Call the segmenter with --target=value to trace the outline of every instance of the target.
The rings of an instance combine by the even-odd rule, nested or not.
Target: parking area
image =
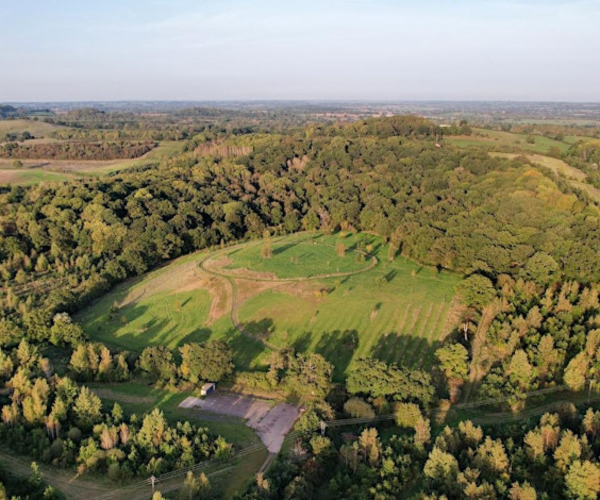
[[[254,430],[270,452],[275,453],[279,452],[286,434],[292,427],[300,414],[299,408],[291,404],[283,403],[272,406],[266,402],[249,397],[226,394],[220,394],[212,393],[204,399],[193,397],[188,397],[179,406],[190,409],[197,409],[217,414],[228,415],[247,419],[246,425]]]

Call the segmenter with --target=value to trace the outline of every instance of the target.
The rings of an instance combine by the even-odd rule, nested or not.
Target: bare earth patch
[[[279,453],[285,437],[300,415],[300,409],[292,404],[282,403],[273,407],[267,402],[244,396],[221,394],[212,394],[204,399],[188,397],[179,406],[183,408],[193,409],[243,418],[247,420],[246,425],[254,430],[271,453]]]
[[[21,172],[17,170],[0,170],[0,184],[14,183],[20,181],[22,177]]]
[[[240,279],[257,280],[277,280],[279,279],[275,273],[254,271],[247,268],[237,268],[233,269],[220,269],[225,274],[229,275],[234,278]]]
[[[209,291],[211,298],[211,305],[208,318],[206,324],[210,326],[216,321],[232,309],[232,298],[230,286],[228,284],[225,279],[224,279],[213,276],[206,280],[204,286],[201,288],[205,288]]]
[[[245,280],[235,280],[238,291],[237,299],[238,305],[240,305],[247,300],[267,290],[269,290],[282,287],[282,283],[277,282],[261,281],[256,282]]]
[[[230,258],[217,255],[218,259],[210,258],[204,262],[205,267],[210,270],[215,270],[217,271],[233,263],[233,260]]]
[[[120,302],[119,307],[130,305],[158,293],[165,292],[176,294],[187,292],[199,289],[206,289],[211,297],[211,306],[206,324],[209,326],[231,310],[232,304],[231,288],[225,279],[208,273],[200,268],[196,262],[189,262],[173,268],[168,274],[162,273],[152,279],[146,281],[143,287],[136,287]]]

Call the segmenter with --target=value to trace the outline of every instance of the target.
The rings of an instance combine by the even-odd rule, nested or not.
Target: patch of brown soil
[[[279,290],[284,293],[294,296],[302,298],[315,298],[315,291],[321,288],[318,283],[312,282],[291,282],[283,284]]]
[[[198,269],[194,273],[184,284],[171,292],[174,294],[201,289],[205,289],[209,292],[211,299],[211,305],[206,325],[209,326],[230,311],[232,306],[231,288],[226,279],[215,276]]]
[[[207,326],[211,325],[220,318],[232,310],[232,299],[231,288],[225,279],[213,277],[209,282],[207,287],[212,299],[209,314],[207,321]]]
[[[203,263],[205,267],[210,270],[218,270],[227,266],[234,262],[232,258],[226,257],[221,257],[217,259],[210,258]]]
[[[279,282],[261,281],[256,282],[243,279],[240,280],[236,279],[235,282],[237,286],[238,292],[237,296],[238,304],[242,303],[254,296],[271,289],[277,288],[281,288],[285,285]]]
[[[242,278],[252,280],[275,280],[279,279],[275,273],[264,272],[254,271],[247,268],[237,268],[235,269],[227,269],[225,272],[229,275],[234,278]]]
[[[280,282],[258,281],[255,282],[244,279],[236,280],[236,284],[238,289],[238,300],[240,304],[248,299],[265,291],[275,289],[279,292],[302,298],[314,298],[315,294],[315,283],[303,282]]]
[[[0,184],[4,184],[16,182],[16,181],[20,180],[21,176],[19,171],[15,170],[0,170]]]

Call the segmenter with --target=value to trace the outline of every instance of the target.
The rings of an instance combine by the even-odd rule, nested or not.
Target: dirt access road
[[[246,419],[246,425],[255,431],[270,453],[279,453],[285,437],[300,415],[300,409],[294,405],[283,403],[272,406],[267,402],[244,396],[224,394],[212,394],[204,399],[188,397],[181,403],[180,407],[214,413],[234,416]]]

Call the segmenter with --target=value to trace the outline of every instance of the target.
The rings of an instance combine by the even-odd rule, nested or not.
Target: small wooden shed
[[[216,390],[216,383],[206,383],[202,386],[201,391],[201,395],[204,396],[210,394]]]

